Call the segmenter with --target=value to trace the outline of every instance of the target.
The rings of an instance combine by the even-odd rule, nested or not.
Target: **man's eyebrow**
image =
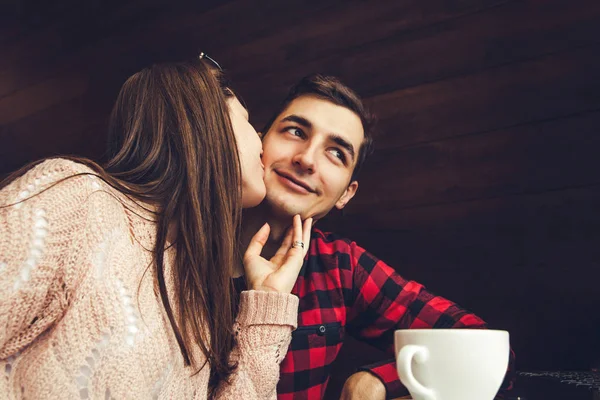
[[[353,145],[345,139],[339,135],[335,134],[330,134],[328,138],[329,140],[334,142],[344,149],[351,155],[352,161],[354,161],[355,155],[355,151]]]
[[[350,155],[353,162],[355,157],[355,150],[352,144],[340,135],[336,134],[328,134],[328,140],[335,143],[347,151]],[[298,124],[308,129],[312,129],[313,127],[312,123],[307,119],[299,115],[291,114],[280,120],[280,123],[285,122],[293,122]]]
[[[281,122],[293,122],[298,124],[308,129],[312,129],[313,126],[311,122],[307,119],[303,117],[296,115],[292,114],[287,116],[280,121]]]

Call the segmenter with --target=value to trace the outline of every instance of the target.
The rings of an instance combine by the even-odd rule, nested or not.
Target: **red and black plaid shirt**
[[[315,228],[312,233],[310,248],[292,293],[299,297],[298,327],[292,334],[292,340],[286,357],[281,365],[281,373],[277,391],[279,400],[321,399],[324,395],[331,368],[341,348],[344,337],[347,333],[390,354],[391,358],[359,369],[372,372],[386,385],[388,399],[408,393],[398,378],[394,357],[394,331],[398,329],[429,328],[485,328],[486,324],[481,319],[450,301],[429,292],[421,284],[404,279],[395,270],[354,243],[337,235],[323,232]],[[512,388],[514,356],[511,350],[509,369],[501,391]],[[244,287],[242,279],[236,281],[236,287],[241,291]]]

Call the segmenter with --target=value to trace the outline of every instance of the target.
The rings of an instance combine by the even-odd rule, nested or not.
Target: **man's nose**
[[[308,173],[314,173],[315,169],[315,150],[310,147],[306,147],[303,151],[297,153],[293,160],[294,165]]]

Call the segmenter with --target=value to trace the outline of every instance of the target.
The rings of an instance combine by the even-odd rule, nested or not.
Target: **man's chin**
[[[267,195],[264,201],[268,206],[272,214],[277,217],[284,218],[288,217],[291,218],[296,214],[300,214],[304,219],[304,214],[307,214],[307,207],[290,196],[270,196],[267,192]]]

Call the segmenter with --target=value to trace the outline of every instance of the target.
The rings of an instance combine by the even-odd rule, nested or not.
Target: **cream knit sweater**
[[[98,178],[88,175],[72,177],[41,193],[45,189],[62,178],[92,171],[83,165],[62,159],[51,159],[40,164],[0,192],[0,206],[28,199],[14,206],[0,208],[0,398],[16,399],[203,399],[207,397],[209,370],[207,365],[198,374],[183,365],[183,359],[154,286],[150,251],[155,239],[155,223],[143,219],[152,217]],[[239,363],[230,385],[223,383],[218,390],[218,398],[235,399],[251,399],[276,398],[276,384],[279,378],[279,365],[286,353],[297,318],[298,298],[292,295],[269,292],[247,291],[242,293],[239,313],[234,327],[237,337],[237,346],[231,356]],[[173,256],[172,251],[167,251],[165,258],[167,273]],[[204,358],[197,347],[194,353],[202,366]]]

